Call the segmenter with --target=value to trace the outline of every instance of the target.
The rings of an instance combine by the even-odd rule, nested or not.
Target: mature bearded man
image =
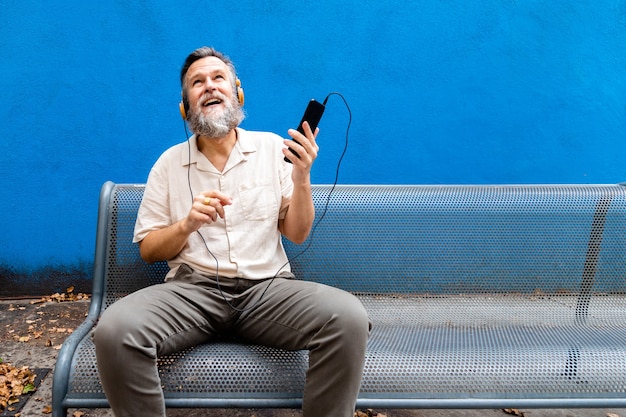
[[[143,289],[118,301],[105,311],[94,333],[100,375],[109,402],[116,416],[165,416],[164,402],[156,365],[157,357],[229,335],[247,342],[291,350],[308,349],[310,358],[303,401],[303,416],[352,416],[361,381],[366,345],[371,325],[364,308],[356,297],[339,289],[295,279],[282,245],[281,235],[296,243],[304,243],[311,230],[315,214],[311,193],[311,168],[319,150],[314,133],[305,122],[304,135],[292,129],[287,132],[296,141],[286,140],[272,133],[248,131],[238,127],[244,117],[241,105],[243,100],[234,66],[228,57],[211,48],[203,47],[188,55],[181,71],[182,111],[194,135],[188,140],[165,151],[151,169],[137,219],[134,239],[139,245],[141,256],[148,262],[167,260],[170,268],[164,283]]]

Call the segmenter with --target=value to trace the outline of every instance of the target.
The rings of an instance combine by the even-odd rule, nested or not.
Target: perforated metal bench
[[[626,189],[620,185],[448,186],[337,186],[329,199],[330,186],[316,185],[313,190],[318,218],[324,215],[308,244],[297,246],[285,243],[295,274],[302,279],[322,282],[354,292],[361,298],[375,325],[369,343],[358,407],[380,408],[626,407]],[[108,182],[102,187],[98,223],[92,301],[87,319],[66,341],[58,355],[53,384],[53,415],[65,416],[68,408],[96,408],[108,406],[99,381],[90,332],[102,311],[119,298],[139,288],[162,281],[167,268],[165,264],[146,265],[130,240],[144,185],[118,185]],[[307,359],[306,351],[290,352],[243,344],[215,342],[159,359],[159,368],[168,407],[300,407]]]

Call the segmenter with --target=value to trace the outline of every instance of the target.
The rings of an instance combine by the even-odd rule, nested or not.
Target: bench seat
[[[363,382],[357,405],[361,408],[626,407],[626,189],[619,185],[411,186],[314,185],[314,195],[318,222],[309,240],[302,245],[284,244],[297,277],[343,288],[356,294],[362,301],[374,325],[368,345]],[[143,185],[119,185],[108,182],[103,186],[99,212],[92,305],[86,322],[65,342],[56,364],[53,391],[53,413],[64,416],[68,408],[108,407],[98,376],[90,331],[102,311],[115,300],[141,287],[161,282],[168,267],[163,262],[148,266],[139,259],[137,246],[130,242]],[[168,407],[300,407],[308,355],[306,351],[291,352],[225,340],[159,358],[159,368]]]

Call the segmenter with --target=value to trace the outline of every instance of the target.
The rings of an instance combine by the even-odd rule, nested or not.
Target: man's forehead
[[[194,62],[189,68],[187,74],[188,77],[196,73],[206,72],[223,71],[228,71],[227,65],[220,59],[213,56],[202,58]]]

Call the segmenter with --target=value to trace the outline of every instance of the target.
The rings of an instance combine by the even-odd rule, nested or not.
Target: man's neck
[[[210,138],[202,136],[197,136],[197,143],[199,151],[204,154],[207,158],[220,172],[223,171],[227,162],[231,152],[235,145],[237,140],[237,136],[236,129],[232,129],[226,136],[219,138]]]

